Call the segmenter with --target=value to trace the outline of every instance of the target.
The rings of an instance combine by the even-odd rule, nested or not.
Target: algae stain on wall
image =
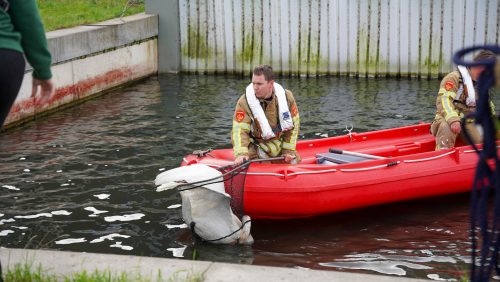
[[[251,34],[247,33],[245,36],[244,44],[243,49],[239,50],[237,50],[237,57],[240,62],[246,63],[250,63],[254,60],[253,59],[256,54],[256,50],[255,45],[253,41],[252,36]]]
[[[237,0],[231,1],[225,0],[223,9],[214,9],[210,16],[215,18],[224,17],[224,23],[206,19],[210,9],[196,8],[205,0],[178,0],[189,5],[180,5],[180,9],[188,9],[192,12],[180,11],[188,16],[186,28],[182,30],[181,55],[188,63],[188,71],[210,71],[213,60],[215,70],[229,63],[222,60],[231,60],[231,72],[245,74],[256,64],[273,62],[275,70],[283,74],[301,75],[334,74],[365,76],[405,75],[412,76],[435,76],[445,74],[451,70],[451,53],[462,46],[456,42],[466,42],[464,35],[448,36],[453,31],[446,21],[435,22],[432,26],[435,32],[414,32],[421,29],[422,22],[426,22],[432,14],[423,14],[422,19],[407,17],[417,5],[412,1],[374,0],[357,0],[351,5],[344,1],[335,5],[326,0],[280,1],[272,1],[273,13],[266,13],[267,4],[262,1]],[[436,0],[434,7],[442,7],[440,13],[444,15],[453,11],[452,6],[444,4],[447,0]],[[490,15],[492,19],[486,22],[488,31],[497,28],[500,15]],[[483,31],[475,30],[473,25],[460,25],[465,27],[464,33],[470,38]],[[222,34],[230,41],[222,44],[215,39]],[[476,9],[475,17],[485,16],[484,9]],[[389,19],[381,18],[386,15],[385,6],[391,14]],[[325,7],[334,7],[339,11],[324,10]],[[328,20],[322,19],[325,12],[330,18]],[[397,24],[401,26],[397,27],[398,35],[392,27]],[[232,17],[224,15],[233,12]],[[225,46],[225,52],[218,46]],[[347,36],[340,33],[351,32]],[[263,39],[274,41],[269,43]],[[228,51],[231,55],[226,57]]]
[[[192,59],[204,59],[211,58],[213,53],[213,49],[207,41],[205,34],[199,33],[197,31],[193,26],[188,26],[188,40],[182,44],[181,52],[184,57]],[[204,29],[199,28],[203,31]]]

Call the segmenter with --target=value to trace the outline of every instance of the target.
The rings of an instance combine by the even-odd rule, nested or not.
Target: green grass
[[[71,27],[83,24],[90,24],[95,23],[109,19],[120,17],[123,12],[123,16],[144,12],[144,0],[36,0],[46,31],[49,31],[58,29]]]
[[[164,279],[161,275],[161,272],[158,273],[158,279],[154,280],[140,275],[132,276],[126,273],[116,274],[112,274],[110,270],[102,271],[95,271],[91,272],[83,271],[67,276],[63,277],[50,273],[50,271],[44,270],[40,266],[36,267],[31,263],[26,262],[22,264],[16,264],[13,268],[9,268],[3,276],[5,282],[55,282],[59,281],[72,282],[150,282],[158,282],[162,281],[173,282],[202,282],[205,278],[205,274],[208,269],[200,273],[189,270],[181,270],[177,271],[169,278]]]
[[[9,269],[4,275],[4,281],[7,282],[29,282],[27,281],[48,282],[57,281],[57,276],[53,275],[44,274],[44,272],[40,266],[33,270],[33,265],[29,263],[25,263],[23,264],[16,264],[13,269]]]

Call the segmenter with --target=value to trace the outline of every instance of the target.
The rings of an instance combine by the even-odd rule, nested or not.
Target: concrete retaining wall
[[[53,77],[56,87],[56,93],[49,101],[43,104],[36,104],[31,96],[32,84],[32,68],[28,65],[20,92],[7,118],[5,126],[9,127],[28,120],[62,106],[67,106],[122,84],[148,76],[158,71],[157,37],[158,33],[158,18],[154,15],[137,14],[132,16],[107,21],[96,24],[55,31],[47,33],[48,43],[53,59],[52,65]]]
[[[31,269],[35,270],[40,266],[45,275],[57,275],[62,282],[64,276],[70,277],[74,274],[86,270],[89,275],[95,270],[102,271],[108,271],[112,276],[116,277],[125,273],[130,280],[151,281],[195,281],[194,277],[203,274],[204,282],[217,281],[327,281],[350,281],[354,282],[369,281],[375,282],[428,281],[414,279],[376,275],[360,274],[332,271],[323,271],[317,270],[259,266],[184,260],[120,255],[98,254],[41,250],[9,249],[1,248],[0,253],[0,259],[3,267],[4,275],[9,269],[14,270],[16,265],[21,266],[26,264],[31,265]]]

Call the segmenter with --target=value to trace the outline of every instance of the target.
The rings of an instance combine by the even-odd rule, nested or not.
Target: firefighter
[[[460,135],[462,140],[466,141],[461,130],[461,123],[472,138],[472,141],[477,144],[482,142],[482,135],[479,129],[474,125],[474,120],[470,118],[464,119],[467,114],[475,112],[476,108],[476,102],[478,99],[476,85],[476,81],[484,70],[484,66],[475,66],[468,68],[462,66],[458,66],[458,70],[452,72],[445,76],[441,82],[436,102],[437,109],[434,121],[431,125],[431,132],[436,138],[436,150],[441,150],[455,147],[456,138]],[[482,50],[476,55],[473,60],[478,61],[486,60],[495,58],[495,54],[487,50]],[[494,104],[490,100],[490,106],[494,115]]]
[[[267,65],[261,65],[253,69],[252,83],[246,89],[245,93],[238,100],[234,113],[231,137],[235,159],[235,164],[240,164],[249,159],[258,158],[266,158],[282,156],[284,157],[283,163],[300,163],[300,157],[296,151],[296,146],[300,125],[300,119],[298,109],[293,94],[274,81],[274,74],[272,68]]]

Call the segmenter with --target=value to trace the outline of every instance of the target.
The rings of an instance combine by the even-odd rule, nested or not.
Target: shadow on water
[[[148,79],[138,84],[0,134],[0,243],[2,247],[21,248],[46,248],[63,250],[165,257],[322,269],[336,269],[429,278],[456,278],[465,267],[468,257],[468,199],[465,195],[377,207],[319,218],[277,222],[257,221],[253,223],[253,235],[257,242],[252,246],[220,246],[195,242],[181,219],[180,196],[172,191],[157,193],[153,184],[154,177],[162,171],[178,166],[183,156],[195,150],[210,148],[229,148],[231,120],[235,104],[249,80],[238,77],[166,75]],[[286,78],[278,80],[294,92],[301,115],[301,140],[345,134],[345,127],[352,124],[357,132],[403,126],[433,120],[434,102],[439,81],[331,78]]]

